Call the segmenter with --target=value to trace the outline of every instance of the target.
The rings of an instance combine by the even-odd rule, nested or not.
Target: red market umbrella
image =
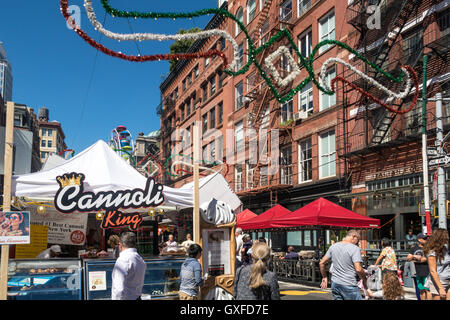
[[[334,226],[354,228],[380,228],[380,220],[361,215],[349,210],[323,198],[320,198],[291,213],[289,213],[272,221],[271,225],[276,228],[285,227],[310,226]]]
[[[248,209],[245,209],[244,211],[240,213],[236,216],[237,220],[237,227],[240,227],[240,224],[249,220],[255,217],[257,217],[257,215],[253,212]]]
[[[275,219],[285,215],[291,211],[280,205],[277,205],[259,215],[247,221],[243,222],[240,226],[243,230],[256,229],[263,229],[272,228],[272,221]]]

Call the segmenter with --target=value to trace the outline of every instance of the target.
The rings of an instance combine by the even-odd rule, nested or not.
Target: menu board
[[[231,274],[230,242],[230,231],[227,229],[204,229],[202,233],[203,247],[203,272],[213,276],[217,276],[227,274]]]
[[[31,259],[36,258],[36,256],[47,248],[48,231],[48,227],[44,225],[37,225],[31,224],[30,227],[31,234],[30,237],[30,244],[26,244],[16,245],[15,254],[15,259]]]

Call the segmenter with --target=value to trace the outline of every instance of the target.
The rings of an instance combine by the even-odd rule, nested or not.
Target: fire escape
[[[245,96],[249,102],[250,111],[248,114],[247,122],[256,132],[257,136],[252,138],[259,142],[264,142],[263,147],[259,146],[259,150],[263,150],[268,153],[270,149],[271,131],[275,129],[279,129],[280,145],[285,142],[287,136],[292,139],[292,135],[293,123],[289,123],[280,125],[281,106],[274,96],[257,68],[253,65],[249,72],[255,75],[249,85],[253,88],[248,91]],[[270,0],[266,0],[259,15],[256,27],[250,32],[255,48],[258,48],[268,42],[270,38],[283,29],[287,29],[292,32],[292,10],[281,6],[278,1]],[[251,169],[247,171],[247,188],[237,194],[242,196],[249,195],[254,195],[262,193],[269,192],[271,205],[275,205],[278,201],[278,191],[284,189],[292,187],[292,170],[290,176],[282,180],[281,173],[272,175],[268,172],[262,172],[265,164],[262,160],[263,157],[260,154],[257,158],[257,164]],[[265,73],[269,75],[270,71],[265,67],[265,59],[279,47],[283,45],[289,47],[288,39],[284,38],[279,41],[271,44],[258,54],[256,58],[259,64],[263,69]],[[289,68],[283,68],[282,56],[274,64],[281,78],[286,77],[289,73]],[[293,82],[284,87],[277,87],[278,92],[283,96],[292,89]],[[260,141],[261,129],[267,129],[267,138]]]
[[[382,69],[397,77],[401,75],[401,66],[408,65],[414,69],[418,75],[422,74],[422,58],[424,53],[423,32],[431,22],[431,19],[422,19],[418,9],[428,0],[354,0],[347,8],[347,22],[355,28],[350,45],[369,60]],[[416,108],[407,115],[399,115],[386,109],[371,101],[364,95],[356,92],[349,86],[344,85],[339,89],[344,107],[341,121],[343,136],[339,139],[340,143],[338,150],[339,156],[348,157],[365,154],[386,146],[393,146],[410,141],[416,140],[420,133],[421,123],[419,114],[413,112]],[[350,63],[386,87],[397,92],[403,90],[405,84],[396,84],[388,79],[377,70],[366,65],[356,58]],[[363,79],[352,70],[344,68],[342,76],[367,92],[387,102],[388,95]],[[379,29],[368,27],[368,20],[373,13],[368,9],[373,4],[380,9],[381,24]],[[411,102],[413,85],[409,95],[406,99],[398,99],[388,103],[392,108],[399,110],[407,108]],[[404,28],[410,23],[419,26],[412,28]]]

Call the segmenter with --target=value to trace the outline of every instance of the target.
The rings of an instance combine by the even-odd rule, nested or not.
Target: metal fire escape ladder
[[[382,68],[391,51],[408,20],[412,14],[418,7],[422,0],[403,0],[395,19],[391,21],[389,28],[384,37],[376,56],[375,63],[378,67]],[[378,145],[383,143],[395,119],[397,114],[384,109],[383,110],[381,116],[374,127],[374,132],[368,146],[374,145]],[[396,110],[400,110],[403,104],[403,100],[399,103],[394,103],[393,106]],[[376,79],[379,73],[377,70],[373,70],[368,74]],[[419,59],[417,59],[412,67],[417,63]],[[387,46],[383,45],[387,41]],[[420,58],[420,53],[416,55]],[[360,99],[362,103],[364,98]]]

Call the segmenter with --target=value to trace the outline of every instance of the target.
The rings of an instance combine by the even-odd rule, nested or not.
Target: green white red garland
[[[235,39],[226,31],[218,29],[213,29],[192,33],[167,35],[165,34],[144,33],[122,34],[112,32],[104,28],[97,18],[94,11],[91,0],[84,0],[84,5],[86,9],[88,18],[95,29],[107,37],[114,40],[121,41],[162,41],[173,40],[177,41],[184,40],[196,40],[214,37],[222,37],[228,40],[232,45],[234,53],[234,58],[232,62],[226,69],[233,71],[238,62],[239,56],[239,47]]]

